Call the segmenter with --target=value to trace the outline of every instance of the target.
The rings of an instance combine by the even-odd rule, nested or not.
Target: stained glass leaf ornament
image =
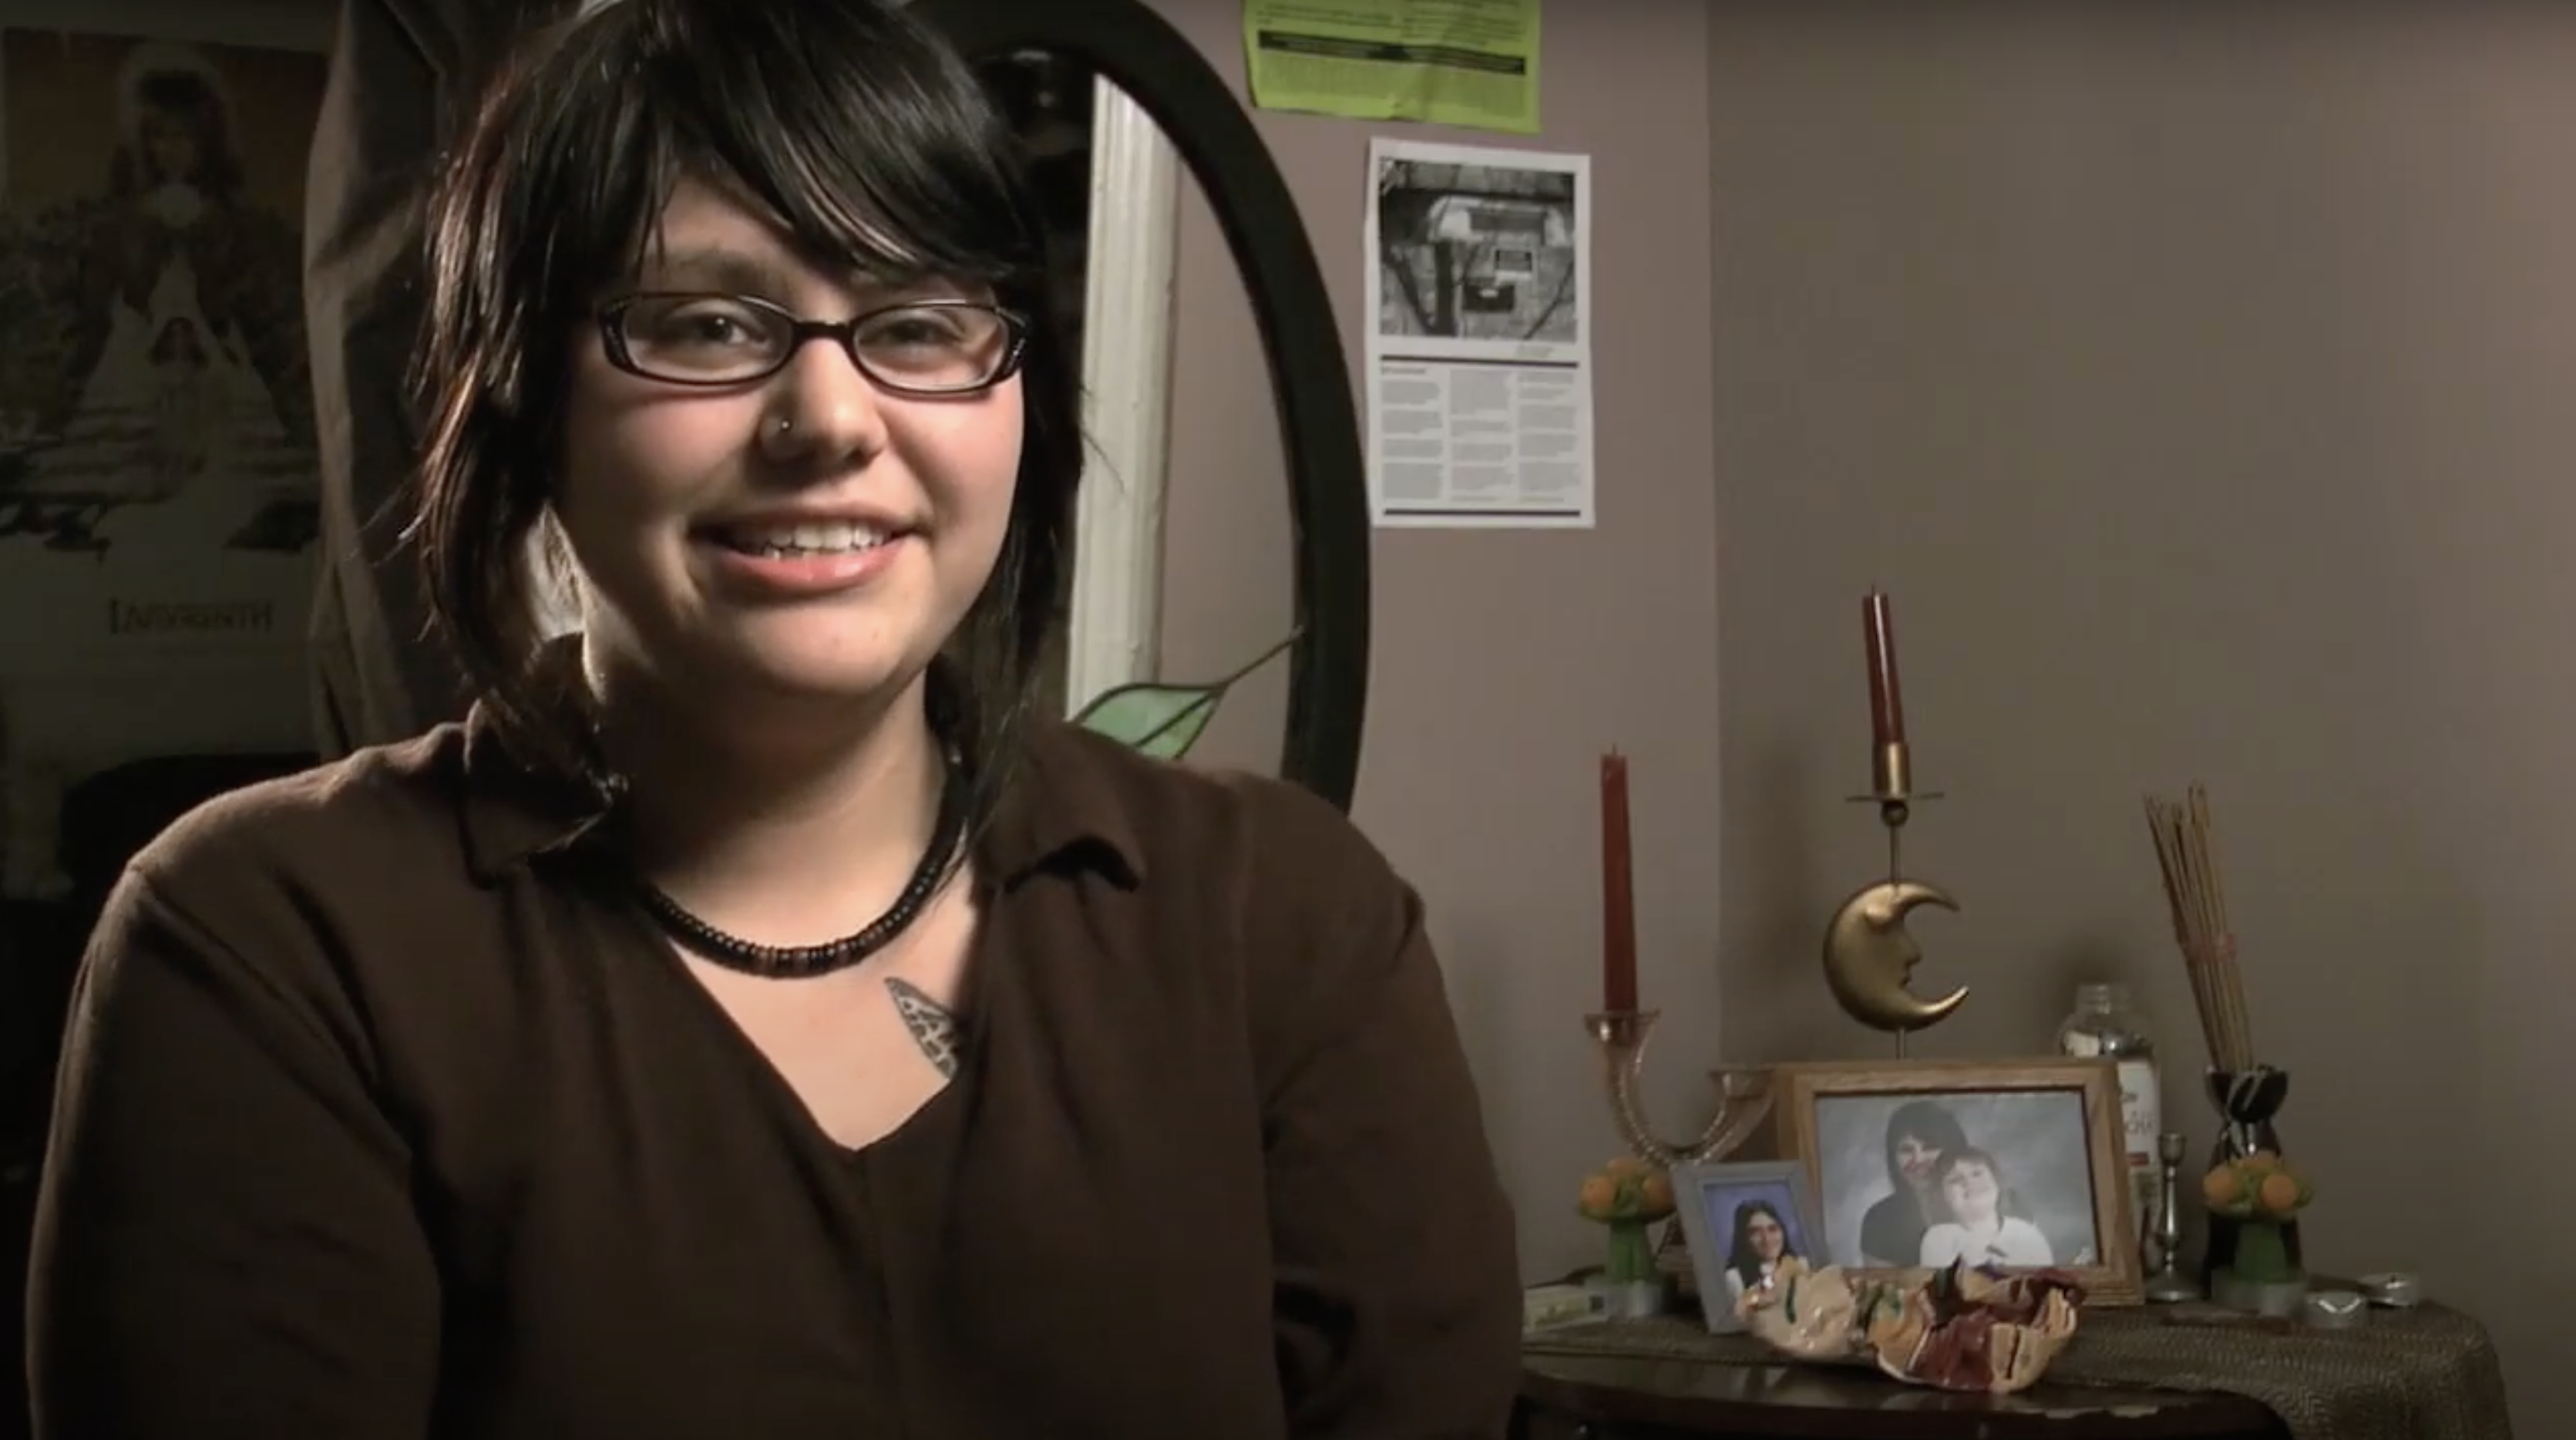
[[[1181,758],[1203,733],[1221,694],[1206,687],[1140,682],[1105,691],[1077,719],[1077,724],[1156,758],[1174,760]]]
[[[1200,683],[1145,681],[1114,687],[1098,695],[1074,717],[1073,723],[1151,756],[1167,760],[1182,760],[1204,733],[1226,694],[1235,683],[1286,651],[1298,637],[1294,632],[1233,672],[1215,681]]]

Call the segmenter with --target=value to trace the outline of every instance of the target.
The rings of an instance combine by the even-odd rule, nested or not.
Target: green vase
[[[1608,1249],[1604,1277],[1612,1284],[1636,1283],[1656,1278],[1657,1272],[1647,1221],[1634,1219],[1621,1219],[1608,1222]]]
[[[2245,1220],[2237,1225],[2234,1251],[2228,1265],[2239,1278],[2256,1283],[2274,1283],[2298,1278],[2299,1270],[2290,1257],[2283,1224],[2275,1221]]]

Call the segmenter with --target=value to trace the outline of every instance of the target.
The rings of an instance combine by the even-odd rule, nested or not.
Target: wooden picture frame
[[[1824,1246],[1848,1269],[1878,1273],[1963,1258],[2009,1271],[2049,1266],[2075,1276],[2091,1305],[2134,1305],[2143,1301],[2140,1232],[2128,1175],[2116,1064],[2108,1060],[2048,1057],[2013,1061],[1815,1062],[1777,1066],[1773,1086],[1783,1154],[1803,1166],[1823,1220]],[[1949,1212],[1954,1201],[1984,1211],[1962,1220]]]
[[[1677,1216],[1687,1241],[1694,1277],[1709,1332],[1719,1334],[1738,1333],[1748,1328],[1734,1313],[1733,1303],[1746,1282],[1734,1279],[1737,1231],[1745,1206],[1768,1206],[1784,1240],[1783,1254],[1797,1256],[1815,1269],[1831,1263],[1812,1180],[1805,1166],[1793,1160],[1675,1165],[1670,1171]]]

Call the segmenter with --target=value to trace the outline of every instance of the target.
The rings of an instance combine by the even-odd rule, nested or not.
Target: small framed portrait
[[[1955,1260],[2007,1270],[2055,1268],[2077,1277],[2092,1304],[2135,1304],[2141,1301],[2141,1263],[2126,1164],[2116,1066],[2112,1061],[2050,1058],[2015,1062],[1898,1061],[1785,1065],[1774,1074],[1784,1151],[1799,1162],[1814,1186],[1824,1247],[1845,1266],[1868,1270],[1945,1267]]]
[[[1711,1332],[1732,1333],[1745,1328],[1735,1314],[1734,1303],[1746,1290],[1762,1284],[1779,1261],[1795,1255],[1814,1268],[1828,1263],[1818,1207],[1806,1167],[1794,1161],[1681,1165],[1671,1169],[1676,1208],[1689,1247],[1694,1277]]]

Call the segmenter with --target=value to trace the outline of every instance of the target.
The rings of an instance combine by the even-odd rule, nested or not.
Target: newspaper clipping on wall
[[[1588,528],[1594,524],[1588,156],[1399,141],[1380,137],[1370,147],[1374,194],[1365,223],[1374,305],[1366,362],[1369,470],[1373,516],[1384,527]]]

